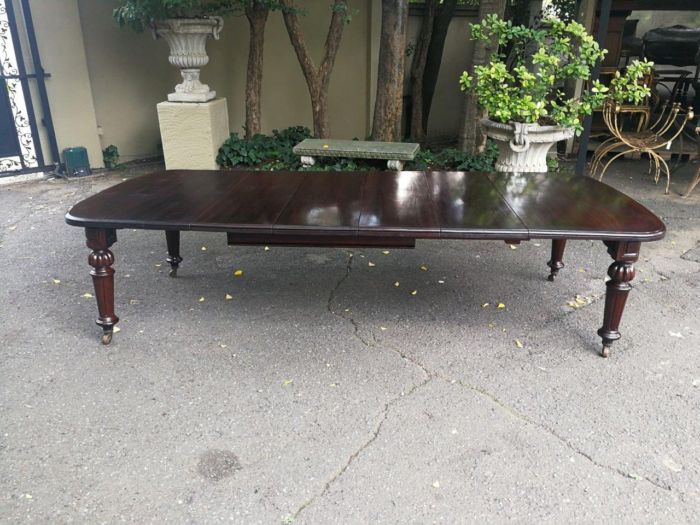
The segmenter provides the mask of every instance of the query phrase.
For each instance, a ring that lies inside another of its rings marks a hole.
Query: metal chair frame
[[[654,181],[658,183],[662,172],[666,175],[667,181],[664,193],[669,194],[670,180],[670,169],[666,162],[656,150],[668,146],[682,133],[686,123],[694,117],[692,109],[683,110],[680,103],[664,104],[656,121],[643,131],[631,132],[624,132],[620,123],[621,106],[610,98],[605,101],[603,109],[603,116],[605,123],[612,135],[597,148],[592,159],[590,173],[594,178],[600,168],[599,180],[601,180],[610,165],[619,158],[630,153],[646,153],[649,157],[649,172],[653,174]],[[603,161],[605,155],[616,153],[607,162]]]

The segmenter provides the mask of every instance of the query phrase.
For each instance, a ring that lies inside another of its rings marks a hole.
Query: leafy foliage
[[[651,90],[648,83],[643,80],[651,76],[652,69],[654,64],[644,59],[643,61],[635,60],[627,66],[623,74],[617,71],[610,83],[609,95],[612,100],[619,104],[629,103],[638,105],[644,102],[647,98],[651,96]]]
[[[142,32],[145,28],[152,27],[155,21],[172,18],[196,18],[219,15],[236,14],[242,13],[245,8],[260,5],[272,10],[278,10],[282,8],[280,0],[119,0],[119,5],[113,10],[113,17],[121,27],[127,26],[138,32]]]
[[[415,160],[406,164],[406,170],[447,170],[470,171],[493,171],[495,163],[498,157],[498,149],[493,141],[488,141],[484,152],[477,155],[471,155],[454,148],[448,148],[437,151],[432,151],[428,149],[422,149],[417,155]]]
[[[491,14],[479,24],[471,24],[473,38],[484,42],[490,46],[499,46],[499,52],[492,54],[490,64],[476,66],[473,78],[466,71],[460,79],[461,89],[475,92],[479,103],[493,120],[505,123],[512,122],[551,124],[581,128],[580,116],[591,114],[593,107],[599,106],[605,97],[605,87],[598,81],[593,82],[591,89],[583,92],[579,98],[567,98],[563,90],[564,80],[590,79],[592,69],[605,53],[581,24],[574,22],[565,23],[555,17],[549,17],[542,20],[541,24],[533,28],[514,24]],[[507,57],[503,50],[509,49]]]
[[[274,129],[272,135],[257,134],[248,139],[239,137],[237,133],[233,133],[224,143],[221,147],[216,160],[221,167],[231,167],[242,166],[268,170],[291,169],[300,169],[301,165],[299,157],[293,154],[292,149],[296,144],[307,138],[311,138],[311,132],[307,127],[296,126],[279,131]]]
[[[308,128],[297,126],[279,131],[274,129],[272,135],[257,134],[249,139],[239,137],[237,133],[233,133],[220,149],[217,158],[217,163],[224,168],[243,167],[250,169],[271,170],[339,171],[381,170],[386,168],[386,161],[363,159],[333,158],[317,158],[317,164],[311,167],[302,167],[299,156],[293,154],[293,146],[305,139],[311,137],[311,132]],[[406,163],[405,170],[432,170],[492,171],[499,152],[494,143],[489,142],[484,153],[477,155],[466,154],[456,149],[450,148],[437,151],[421,150],[414,161]]]
[[[119,152],[117,146],[112,144],[106,147],[103,151],[103,162],[106,168],[112,169],[118,166],[120,157]]]

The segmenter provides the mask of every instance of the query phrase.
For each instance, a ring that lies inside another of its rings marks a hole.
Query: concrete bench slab
[[[420,149],[419,143],[411,143],[344,140],[316,139],[306,139],[293,148],[294,153],[301,156],[302,165],[311,166],[315,164],[315,157],[350,158],[373,159],[387,160],[389,169],[402,170],[404,161],[413,160]]]

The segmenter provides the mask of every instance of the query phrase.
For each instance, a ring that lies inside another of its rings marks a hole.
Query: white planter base
[[[227,105],[226,98],[219,98],[208,102],[187,104],[168,102],[162,102],[157,105],[158,115],[166,169],[203,169],[210,170],[219,169],[216,160],[219,149],[225,140],[229,139],[229,127]]]
[[[480,123],[482,128],[488,137],[494,140],[499,150],[499,157],[494,169],[499,172],[544,173],[548,172],[547,159],[547,153],[558,141],[571,139],[575,132],[574,128],[569,128],[557,126],[541,126],[537,124],[529,124],[513,123],[505,124],[492,121],[488,119],[482,119]]]
[[[168,94],[168,101],[173,102],[190,102],[188,103],[197,102],[207,102],[216,98],[216,91],[209,91],[206,93],[180,93],[176,92]]]

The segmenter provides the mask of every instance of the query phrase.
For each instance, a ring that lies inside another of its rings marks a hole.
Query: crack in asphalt
[[[351,454],[346,462],[341,467],[324,485],[323,490],[310,498],[305,502],[293,513],[289,517],[289,521],[293,521],[297,519],[300,514],[314,503],[318,499],[326,495],[335,481],[339,479],[348,469],[355,460],[369,447],[376,441],[380,434],[384,423],[387,421],[391,408],[401,400],[410,396],[433,380],[434,376],[430,375],[422,381],[414,385],[407,391],[403,392],[386,402],[382,412],[382,416],[368,440],[359,447],[355,452]]]
[[[627,479],[638,481],[645,481],[655,487],[672,493],[672,487],[644,476],[633,475],[620,468],[604,464],[598,461],[590,454],[576,447],[550,427],[527,416],[501,400],[494,394],[483,389],[460,380],[449,378],[435,373],[419,361],[398,349],[388,346],[384,346],[375,334],[371,332],[374,343],[369,343],[360,334],[360,324],[352,317],[335,312],[332,307],[333,301],[340,287],[349,277],[352,271],[353,254],[349,253],[345,274],[338,281],[330,293],[327,304],[328,311],[334,315],[350,321],[354,330],[354,336],[366,346],[371,347],[379,346],[397,354],[403,359],[411,363],[422,370],[426,377],[422,382],[412,387],[408,393],[400,395],[390,401],[385,405],[383,418],[368,441],[353,454],[343,466],[325,485],[323,491],[309,499],[292,515],[293,519],[316,501],[327,493],[331,486],[349,467],[352,462],[367,448],[376,440],[387,417],[390,407],[401,398],[411,394],[437,377],[445,382],[458,385],[485,397],[512,416],[547,433],[576,454],[595,466]],[[594,298],[592,301],[557,318],[559,320],[604,299],[605,294]],[[641,281],[635,284],[642,287],[647,282]]]
[[[355,460],[369,447],[376,441],[381,432],[383,425],[387,421],[391,408],[402,399],[409,397],[434,379],[434,374],[421,363],[397,349],[385,347],[420,369],[426,375],[423,380],[415,384],[407,391],[403,391],[385,403],[380,420],[369,438],[354,452],[349,456],[347,460],[340,468],[324,485],[322,490],[308,499],[294,512],[285,517],[283,521],[287,523],[295,521],[303,511],[308,508],[317,500],[325,496],[333,485],[348,469]],[[338,290],[349,277],[352,271],[353,254],[350,253],[347,261],[345,274],[339,279],[329,295],[327,303],[327,310],[334,315],[350,321],[354,329],[354,334],[364,345],[373,347],[381,344],[375,334],[371,332],[374,344],[368,342],[359,335],[360,325],[350,316],[345,316],[334,311],[332,307],[333,301]]]
[[[336,316],[349,321],[353,327],[353,335],[364,345],[368,347],[373,347],[375,345],[366,340],[360,333],[360,324],[351,316],[336,312],[333,308],[332,304],[335,298],[337,292],[344,282],[350,277],[352,270],[352,265],[354,254],[351,252],[348,257],[345,274],[338,280],[334,287],[330,292],[327,302],[327,310],[332,314]]]
[[[659,482],[645,476],[640,476],[631,474],[617,467],[607,465],[596,460],[589,454],[581,450],[576,447],[566,439],[558,434],[555,430],[544,424],[534,420],[518,411],[513,407],[504,402],[495,395],[488,391],[460,380],[451,379],[443,377],[439,377],[444,381],[458,385],[464,388],[477,393],[485,397],[512,416],[544,431],[559,441],[568,448],[594,465],[598,467],[628,479],[636,481],[645,481],[658,488],[670,492],[672,491],[671,486]]]

